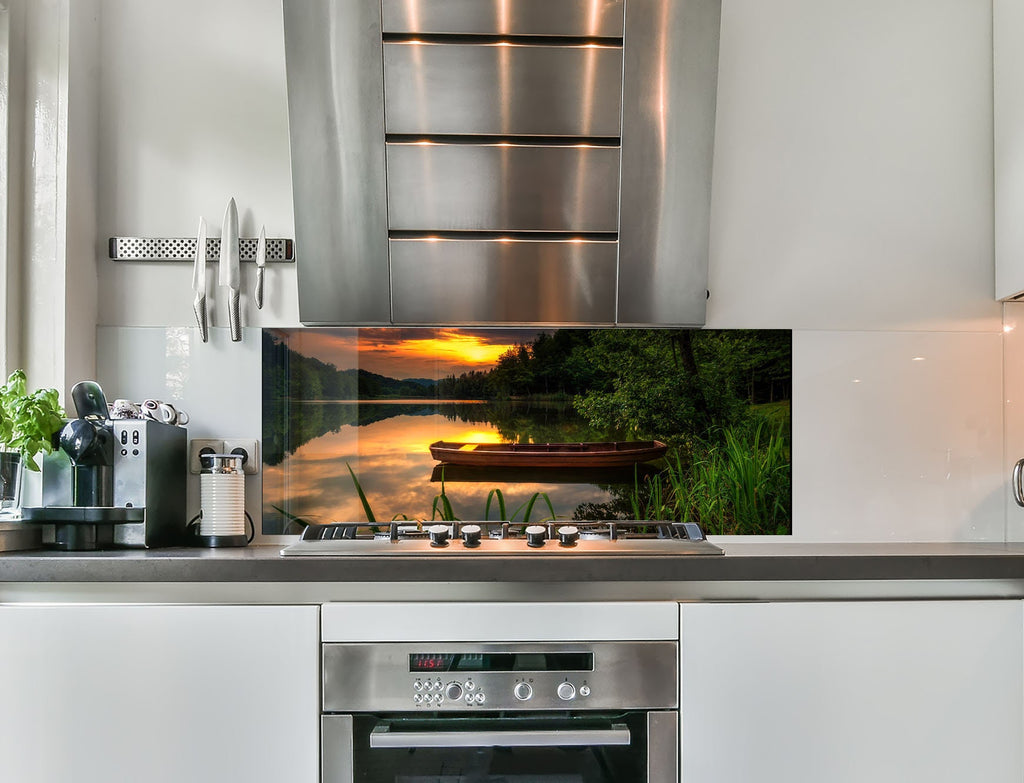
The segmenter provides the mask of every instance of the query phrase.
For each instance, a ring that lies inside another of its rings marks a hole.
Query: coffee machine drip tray
[[[22,507],[22,522],[49,524],[53,526],[53,546],[58,549],[69,551],[95,550],[109,547],[115,544],[114,530],[116,525],[145,522],[145,507],[70,506],[46,506],[42,507]]]
[[[145,508],[137,507],[76,506],[48,506],[44,507],[25,507],[21,509],[22,521],[26,522],[58,524],[117,524],[141,522],[145,521]]]

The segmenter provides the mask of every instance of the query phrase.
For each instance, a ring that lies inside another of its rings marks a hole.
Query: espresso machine
[[[148,419],[111,419],[103,390],[93,381],[82,381],[73,388],[72,397],[78,417],[67,422],[59,436],[59,448],[42,460],[42,507],[22,508],[23,521],[42,524],[43,543],[65,550],[87,550],[114,547],[156,547],[182,544],[186,521],[187,431],[182,427]]]

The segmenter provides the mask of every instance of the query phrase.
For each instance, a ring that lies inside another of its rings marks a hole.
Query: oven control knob
[[[527,540],[528,547],[539,547],[543,546],[546,538],[546,528],[541,525],[531,525],[526,528],[525,532]]]
[[[533,690],[529,683],[523,682],[519,682],[514,687],[513,693],[516,699],[520,701],[527,701],[533,696]]]
[[[461,530],[464,546],[468,548],[476,547],[480,545],[481,537],[481,529],[479,525],[471,524],[462,526]]]
[[[564,701],[569,701],[575,698],[576,694],[576,690],[573,684],[569,682],[562,682],[557,687],[556,691],[558,698]]]
[[[591,690],[589,686],[584,685],[579,688],[579,695],[583,697],[587,697],[591,694]]]
[[[447,525],[438,524],[430,526],[427,530],[430,538],[430,545],[433,547],[444,547],[448,545],[449,529]]]
[[[463,689],[461,684],[457,682],[452,682],[447,684],[445,691],[445,697],[450,701],[456,701],[460,700],[463,694]]]
[[[579,531],[577,527],[572,525],[566,525],[558,528],[557,532],[561,546],[574,546],[579,538]]]

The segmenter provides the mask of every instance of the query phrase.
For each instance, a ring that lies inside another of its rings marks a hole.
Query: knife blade
[[[235,200],[231,197],[226,209],[223,223],[219,264],[219,284],[229,289],[229,302],[228,309],[231,340],[236,342],[241,340],[240,315],[239,307],[240,287],[238,218]]]
[[[206,245],[207,225],[204,217],[200,217],[197,239],[197,245],[193,273],[192,287],[195,293],[193,306],[202,342],[208,342],[208,327],[206,301]]]
[[[257,309],[262,309],[264,292],[264,281],[266,257],[266,237],[265,226],[261,226],[260,233],[258,238],[255,261],[256,267],[256,281],[254,295],[254,301]]]

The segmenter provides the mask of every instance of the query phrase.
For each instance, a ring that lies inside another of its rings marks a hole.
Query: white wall
[[[1002,425],[1002,326],[1000,305],[993,299],[992,21],[989,3],[966,0],[724,0],[714,185],[708,327],[794,328],[794,536],[806,540],[1003,540],[1007,523]],[[101,0],[99,235],[184,236],[194,233],[198,215],[206,216],[216,237],[227,197],[239,200],[244,237],[265,223],[271,236],[293,236],[280,1],[276,0]],[[189,265],[157,266],[99,260],[101,353],[130,343],[130,326],[189,326],[192,318]],[[274,268],[268,279],[269,306],[258,313],[244,300],[246,325],[297,326],[294,269]],[[199,427],[215,416],[198,398],[188,403]],[[221,356],[228,365],[252,360],[225,347]],[[217,303],[215,324],[225,324],[223,297]]]
[[[113,236],[195,236],[199,216],[206,216],[212,237],[219,236],[227,200],[233,196],[238,204],[241,236],[255,237],[263,224],[269,237],[294,237],[290,173],[281,0],[102,0],[100,89],[101,137],[99,156],[99,235],[104,239]],[[190,266],[116,263],[100,258],[100,325],[184,326],[193,323]],[[260,313],[250,304],[254,280],[250,264],[243,269],[243,324],[299,326],[293,266],[268,265],[265,309]],[[213,314],[213,325],[227,325],[226,297],[219,296]]]

